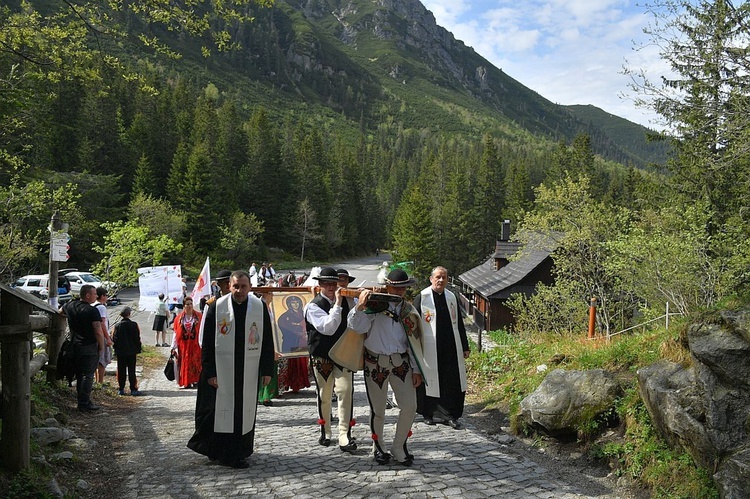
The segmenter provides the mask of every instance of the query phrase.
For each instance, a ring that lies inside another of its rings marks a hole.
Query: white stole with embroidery
[[[432,288],[427,288],[421,292],[421,310],[422,328],[424,336],[424,375],[426,379],[426,394],[431,397],[440,398],[440,391],[436,341],[437,315],[432,292]],[[466,392],[467,382],[463,352],[458,326],[458,320],[461,320],[456,298],[452,292],[445,290],[444,292],[449,311],[455,344],[461,385],[461,390]]]
[[[248,294],[247,311],[244,331],[236,332],[235,327],[235,320],[231,293],[217,300],[216,310],[215,356],[218,387],[216,397],[216,406],[214,424],[214,431],[218,433],[230,433],[234,432],[235,388],[235,334],[243,334],[244,356],[242,426],[242,435],[251,431],[255,424],[260,359],[263,336],[263,309],[261,300],[252,294]]]

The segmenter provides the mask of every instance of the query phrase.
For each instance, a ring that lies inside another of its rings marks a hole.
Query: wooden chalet
[[[458,279],[462,284],[462,305],[467,315],[471,315],[475,323],[480,329],[489,331],[512,328],[515,318],[506,304],[511,294],[522,293],[527,296],[534,294],[537,283],[552,284],[554,279],[552,274],[553,264],[551,255],[558,245],[552,237],[539,234],[525,249],[520,242],[510,241],[510,222],[506,220],[503,224],[501,239],[496,242],[495,251],[487,261],[480,265],[459,275]]]

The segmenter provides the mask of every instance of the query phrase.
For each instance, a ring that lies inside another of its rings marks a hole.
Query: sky
[[[658,75],[667,73],[655,47],[636,50],[633,41],[649,41],[642,29],[648,26],[652,16],[636,4],[644,1],[615,0],[421,0],[425,7],[434,14],[437,23],[508,75],[556,104],[591,104],[613,114],[655,129],[661,129],[655,114],[646,109],[635,108],[632,92],[627,86],[631,79],[622,73],[624,66],[645,70],[651,81],[658,81]]]

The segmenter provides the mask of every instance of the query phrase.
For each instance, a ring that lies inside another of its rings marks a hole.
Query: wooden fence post
[[[0,457],[4,466],[12,471],[19,471],[30,467],[30,400],[31,396],[30,379],[30,344],[32,337],[29,317],[32,311],[32,306],[3,289],[0,293],[0,355],[0,376],[3,382],[2,397],[2,432],[0,436]]]
[[[597,301],[596,297],[592,297],[590,300],[589,318],[588,333],[588,339],[592,339],[595,337],[596,315],[596,307]]]

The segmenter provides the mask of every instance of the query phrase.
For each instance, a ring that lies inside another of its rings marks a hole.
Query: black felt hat
[[[406,272],[402,269],[398,268],[397,269],[391,270],[386,278],[385,283],[386,285],[396,287],[407,287],[411,286],[416,283],[416,279],[410,278]]]
[[[345,269],[338,269],[337,272],[339,279],[346,277],[350,283],[354,281],[355,277],[349,275],[348,271]]]
[[[232,272],[229,270],[224,269],[219,271],[215,279],[216,280],[230,279]]]
[[[339,278],[338,273],[335,268],[329,267],[323,267],[320,271],[319,275],[312,278],[319,281],[328,281],[337,282]]]

